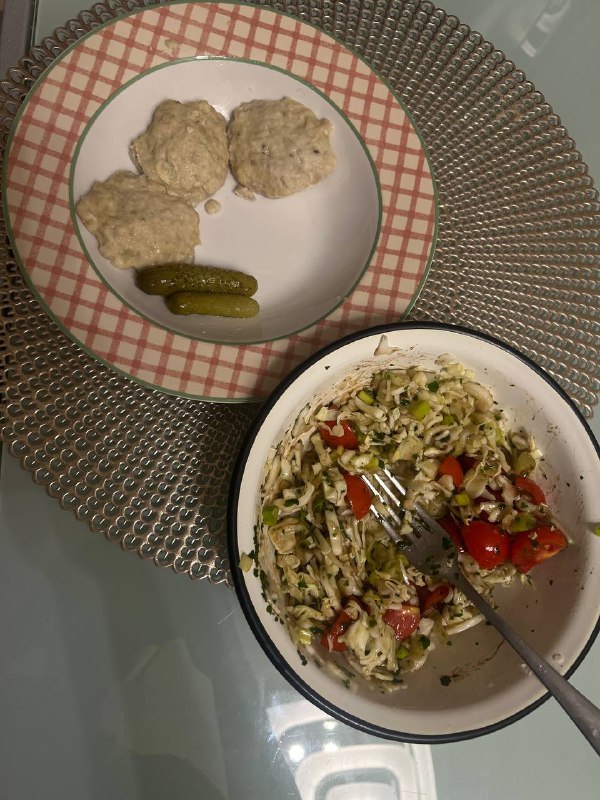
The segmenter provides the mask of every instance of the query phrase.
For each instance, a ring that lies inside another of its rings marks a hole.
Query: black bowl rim
[[[231,477],[227,514],[227,538],[233,583],[244,615],[256,639],[269,659],[282,676],[302,695],[325,713],[354,728],[368,734],[391,740],[419,744],[441,744],[468,740],[500,730],[523,718],[540,706],[551,696],[549,692],[517,712],[497,722],[472,729],[445,734],[415,734],[381,727],[365,721],[340,709],[312,689],[280,654],[254,611],[239,564],[239,554],[237,531],[237,512],[240,488],[245,466],[257,434],[282,394],[313,364],[349,343],[375,335],[380,335],[399,330],[432,330],[456,332],[485,341],[506,351],[517,358],[539,375],[571,408],[588,436],[600,461],[600,446],[583,415],[563,388],[537,363],[511,345],[487,334],[463,326],[432,322],[404,322],[371,327],[348,335],[322,348],[297,366],[270,394],[253,423],[240,449]],[[600,610],[597,622],[588,640],[564,677],[569,678],[579,666],[589,651],[600,631]]]

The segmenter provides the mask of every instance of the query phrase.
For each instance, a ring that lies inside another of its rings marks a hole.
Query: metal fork
[[[501,634],[558,702],[596,751],[600,755],[600,710],[577,690],[529,645],[491,606],[472,585],[461,571],[454,546],[444,529],[416,503],[413,515],[413,532],[408,536],[398,534],[404,512],[402,498],[406,498],[406,491],[402,484],[386,467],[378,473],[362,478],[380,504],[372,503],[370,510],[392,539],[396,542],[411,564],[425,574],[441,577],[458,588]]]

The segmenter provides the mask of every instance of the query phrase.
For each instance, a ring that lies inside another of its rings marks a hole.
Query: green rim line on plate
[[[69,201],[71,218],[78,240],[87,259],[102,282],[119,300],[136,314],[157,327],[184,338],[225,346],[247,346],[286,339],[316,325],[343,304],[361,281],[368,269],[380,237],[383,209],[382,192],[378,173],[371,154],[355,126],[339,107],[324,93],[305,80],[281,68],[251,59],[237,58],[226,56],[191,56],[160,64],[138,75],[123,85],[106,100],[101,105],[87,123],[74,151],[69,177]],[[318,318],[284,335],[253,340],[227,341],[182,332],[159,322],[143,313],[120,295],[101,273],[84,243],[78,218],[75,209],[75,202],[73,190],[74,176],[80,151],[88,134],[96,121],[112,101],[135,83],[146,78],[154,72],[176,65],[189,62],[201,63],[208,61],[246,63],[278,72],[302,84],[323,98],[343,119],[361,146],[369,162],[376,186],[378,202],[378,216],[376,229],[372,245],[364,265],[355,281],[339,300]]]
[[[128,17],[163,8],[165,4],[158,3],[134,10],[102,23],[68,46],[38,77],[29,90],[14,118],[5,148],[2,178],[2,204],[7,233],[17,264],[25,281],[38,302],[61,331],[91,357],[116,373],[149,389],[174,396],[208,402],[219,402],[231,404],[263,401],[265,397],[220,398],[173,390],[146,381],[105,360],[80,341],[50,310],[27,274],[15,243],[8,210],[6,186],[7,166],[13,141],[21,119],[31,99],[39,87],[56,66],[83,42],[104,29]],[[269,7],[248,3],[241,3],[234,0],[196,0],[196,2],[209,4],[250,7],[291,19],[316,31],[320,34],[338,43],[366,66],[390,92],[407,117],[422,147],[431,176],[434,202],[434,225],[429,255],[421,281],[406,309],[400,316],[399,321],[405,320],[417,301],[430,272],[435,251],[439,226],[439,194],[432,161],[422,136],[409,110],[385,78],[363,57],[351,47],[330,33],[294,15]],[[191,0],[175,0],[167,5],[187,5]]]

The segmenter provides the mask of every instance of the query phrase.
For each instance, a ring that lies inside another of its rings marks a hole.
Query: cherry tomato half
[[[496,525],[482,520],[474,520],[462,527],[462,533],[467,551],[475,560],[481,568],[491,570],[507,561],[510,554],[510,536]]]
[[[457,551],[463,553],[465,549],[462,535],[458,524],[452,516],[446,514],[446,516],[438,520],[438,522],[452,540]]]
[[[319,433],[326,444],[333,448],[340,446],[346,449],[356,449],[358,446],[358,440],[350,423],[346,420],[343,420],[339,423],[332,421],[326,421],[325,424],[330,430],[339,424],[343,430],[343,434],[339,436],[335,436],[331,431],[326,428],[319,428]]]
[[[390,626],[393,630],[397,640],[404,640],[414,632],[418,627],[420,620],[420,612],[418,607],[408,604],[402,604],[401,609],[388,609],[384,614],[382,618],[384,622]]]
[[[464,473],[468,472],[472,468],[478,463],[479,459],[472,456],[465,454],[461,454],[458,458],[459,463]]]
[[[521,491],[530,495],[534,504],[538,505],[547,503],[543,490],[532,480],[526,477],[518,476],[515,481],[515,487]]]
[[[463,484],[464,474],[460,462],[454,456],[448,455],[441,463],[438,469],[438,476],[449,475],[452,479],[455,488],[457,489]]]
[[[560,530],[538,525],[533,531],[523,532],[514,537],[511,546],[510,557],[511,561],[519,572],[526,573],[534,566],[552,557],[567,547],[567,542],[565,536]]]
[[[347,497],[355,517],[358,520],[362,519],[368,513],[371,503],[371,495],[367,487],[360,476],[344,473],[343,477],[346,483],[347,491]]]
[[[439,610],[441,610],[444,602],[450,593],[450,586],[442,584],[428,591],[423,600],[422,605],[422,611],[423,613],[432,608]]]
[[[331,626],[321,637],[320,641],[322,646],[331,652],[332,651],[341,652],[347,649],[347,645],[343,642],[339,641],[339,637],[346,631],[353,621],[351,617],[342,609]]]

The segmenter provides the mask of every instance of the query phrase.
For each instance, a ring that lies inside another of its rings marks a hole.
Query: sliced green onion
[[[244,552],[241,555],[239,563],[240,569],[244,572],[249,572],[253,565],[253,562],[249,555]]]
[[[397,660],[402,660],[406,659],[409,655],[410,653],[409,649],[403,646],[400,646],[396,651],[396,656]]]
[[[383,466],[382,461],[376,457],[378,456],[372,456],[368,463],[367,463],[365,468],[369,472],[376,472],[379,468]]]
[[[455,495],[454,498],[455,503],[459,506],[464,507],[468,506],[470,503],[470,498],[467,492],[460,492]]]
[[[369,392],[365,390],[361,390],[358,394],[358,396],[365,404],[372,405],[374,402],[374,396]]]
[[[409,413],[418,421],[422,421],[426,417],[430,410],[430,405],[428,401],[423,400],[421,401],[417,401],[411,404],[408,409]]]
[[[536,526],[537,522],[535,517],[529,513],[519,513],[512,521],[509,526],[511,532],[515,533],[533,530]]]
[[[596,536],[600,537],[600,525],[597,525],[595,528],[594,532]]]
[[[270,525],[274,525],[277,521],[279,514],[279,510],[276,506],[272,505],[268,505],[263,508],[262,515],[262,519],[265,524]]]
[[[443,417],[442,421],[443,425],[448,426],[449,426],[455,423],[455,418],[450,414],[444,414]]]
[[[522,450],[513,461],[513,469],[516,474],[521,475],[525,475],[534,470],[536,463],[531,453]]]
[[[309,630],[300,628],[297,634],[298,643],[305,646],[310,645],[312,638],[312,634]]]

